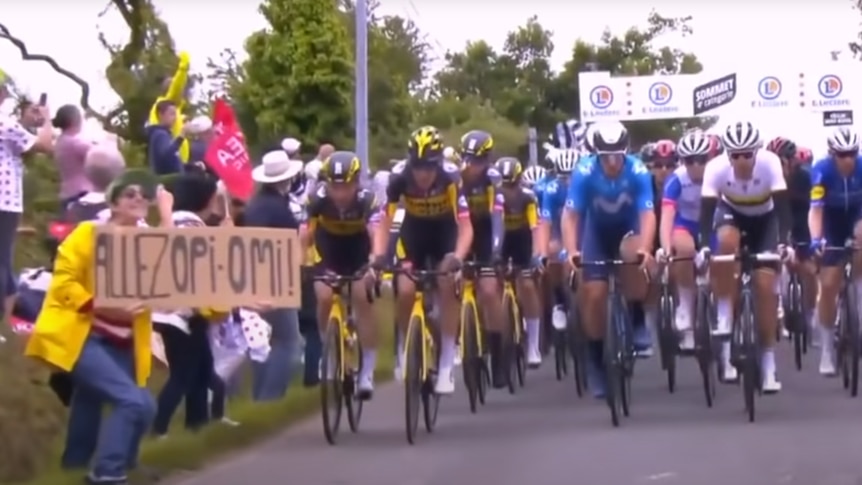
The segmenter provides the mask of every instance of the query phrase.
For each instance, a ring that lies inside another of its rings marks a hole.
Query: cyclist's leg
[[[438,290],[436,296],[440,306],[440,324],[441,328],[440,351],[435,392],[442,394],[448,394],[454,392],[455,386],[453,369],[458,352],[457,347],[457,339],[460,327],[460,302],[456,295],[454,275],[445,275],[437,279]],[[431,245],[428,250],[429,259],[434,267],[439,267],[445,256],[454,251],[458,230],[454,223],[448,221],[433,233],[424,233],[420,235]]]
[[[715,334],[721,336],[730,336],[733,318],[733,300],[736,296],[738,285],[735,279],[738,265],[726,263],[713,264],[710,271],[712,289],[715,296],[717,319]],[[735,214],[726,204],[719,203],[714,219],[714,225],[716,232],[715,250],[717,254],[737,254],[742,240]],[[737,369],[730,364],[730,343],[729,339],[722,342],[720,355],[722,360],[723,376],[725,380],[735,380],[737,376]]]
[[[835,352],[834,331],[837,314],[837,300],[844,278],[843,268],[844,262],[844,255],[839,251],[826,251],[821,259],[819,272],[820,294],[816,312],[818,324],[815,339],[819,342],[821,349],[819,372],[824,375],[835,375]],[[827,247],[842,247],[846,241],[853,233],[852,221],[845,220],[846,215],[842,213],[835,214],[824,210],[823,219],[823,233]]]
[[[373,305],[368,299],[368,281],[360,280],[351,283],[351,304],[354,314],[358,337],[362,351],[362,359],[358,383],[358,388],[360,392],[370,393],[373,389],[373,380],[377,359],[378,346],[377,323],[373,313]],[[371,244],[369,239],[364,234],[344,248],[345,260],[339,274],[355,275],[365,267],[369,258]]]
[[[778,322],[778,316],[775,310],[779,298],[775,290],[776,282],[779,278],[780,264],[761,262],[754,265],[755,269],[752,276],[754,299],[755,320],[759,328],[761,355],[761,365],[762,387],[765,392],[777,392],[781,390],[781,384],[776,377],[775,343],[777,338]],[[740,224],[744,225],[748,246],[752,253],[775,252],[779,242],[778,219],[777,212],[773,211],[765,216],[749,217],[740,220]]]
[[[803,316],[804,322],[812,330],[816,328],[816,314],[815,310],[818,287],[816,277],[816,267],[813,260],[810,247],[810,236],[806,221],[794,222],[794,228],[792,234],[792,240],[795,246],[795,254],[797,262],[790,269],[791,273],[795,272],[798,276],[802,289],[802,301],[807,313]],[[786,290],[786,286],[782,290]],[[803,227],[802,222],[805,223]]]
[[[684,349],[694,349],[693,317],[696,291],[693,265],[692,261],[681,261],[672,264],[670,268],[670,275],[675,286],[678,302],[675,312],[675,327],[681,334],[680,347]],[[672,233],[671,244],[675,256],[682,258],[694,257],[696,250],[695,238],[698,230],[696,223],[689,223],[679,220]]]
[[[608,278],[609,272],[608,267],[585,264],[580,275],[583,282],[578,292],[583,330],[588,341],[589,357],[586,371],[589,388],[598,399],[605,395],[606,387],[603,358],[603,344],[607,320]],[[584,263],[606,260],[615,255],[613,249],[619,245],[619,240],[614,241],[612,237],[608,237],[608,231],[618,232],[617,228],[598,226],[588,212],[584,222],[580,249]]]
[[[562,250],[562,243],[560,237],[554,234],[549,242],[548,254],[550,263],[547,268],[546,277],[547,286],[545,291],[549,292],[553,306],[551,310],[551,322],[554,328],[559,330],[565,328],[567,321],[566,309],[565,304],[566,300],[564,291],[569,291],[563,286],[566,279],[563,274],[563,266],[559,261],[559,257]]]
[[[493,242],[490,221],[474,221],[474,236],[472,244],[472,254],[476,261],[485,271],[480,271],[477,277],[476,289],[477,293],[477,302],[479,306],[483,325],[491,356],[492,379],[494,388],[506,387],[508,374],[503,357],[503,343],[507,337],[503,333],[506,328],[506,317],[503,313],[499,280],[496,274],[488,270],[492,269],[491,251]]]
[[[319,234],[316,239],[315,244],[319,258],[314,268],[314,273],[320,275],[329,272],[337,272],[340,266],[339,245],[335,239],[331,237]],[[314,290],[316,302],[316,313],[318,325],[321,336],[324,336],[327,329],[328,322],[333,299],[333,291],[331,287],[322,282],[314,282]]]
[[[397,346],[395,368],[395,377],[400,380],[403,376],[404,346],[404,339],[406,338],[410,315],[413,306],[416,290],[415,283],[406,275],[397,275],[395,283],[398,290],[395,294],[395,303],[397,331],[400,338]],[[415,221],[405,218],[397,244],[396,253],[398,264],[402,267],[409,267],[420,268],[427,256],[427,247],[423,242],[422,238],[417,237],[417,230],[421,224],[415,224]]]
[[[624,266],[619,269],[621,288],[633,312],[633,343],[639,355],[645,357],[651,356],[652,350],[652,344],[651,331],[656,328],[657,316],[656,310],[654,305],[656,293],[650,290],[655,288],[654,268],[650,269],[651,274],[647,275],[639,266]],[[614,246],[618,248],[621,259],[628,261],[637,261],[637,251],[643,247],[641,238],[637,233],[637,223],[632,223],[626,229],[626,235]]]
[[[542,357],[540,350],[540,328],[541,307],[536,279],[526,274],[521,274],[516,281],[517,293],[526,329],[527,349],[527,363],[531,366],[537,366],[541,364]],[[529,267],[533,253],[532,248],[532,233],[528,230],[508,232],[504,240],[503,248],[504,260],[511,259],[514,266],[525,269]]]

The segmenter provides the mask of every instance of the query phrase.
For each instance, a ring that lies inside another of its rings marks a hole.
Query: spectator
[[[93,189],[84,174],[84,163],[87,152],[93,144],[82,139],[80,135],[83,124],[83,118],[79,109],[73,105],[64,105],[57,112],[53,121],[53,126],[62,131],[55,142],[54,155],[60,177],[60,203],[63,208],[84,194]]]
[[[23,105],[23,112],[20,121],[0,114],[0,306],[0,313],[8,322],[13,307],[16,288],[12,265],[15,238],[23,209],[23,188],[24,156],[34,152],[52,153],[53,149],[53,130],[46,107],[32,104]],[[12,80],[0,69],[0,106],[11,97]],[[35,130],[35,136],[27,129]]]
[[[92,484],[126,484],[128,470],[136,468],[140,443],[155,414],[155,403],[145,386],[151,370],[151,312],[139,303],[122,308],[97,307],[93,303],[94,283],[93,270],[95,229],[99,222],[83,222],[60,245],[50,287],[24,354],[47,363],[54,369],[70,373],[73,387],[64,465],[83,467],[93,458],[87,481]],[[147,214],[150,200],[156,199],[161,219],[169,222],[173,201],[171,194],[156,187],[154,176],[147,171],[127,171],[111,185],[107,192],[111,218],[103,224],[135,227]],[[102,426],[102,414],[105,403],[112,407]]]
[[[163,79],[162,84],[163,95],[159,97],[151,108],[147,126],[162,124],[159,106],[162,101],[171,101],[177,108],[178,114],[175,118],[173,123],[168,126],[172,138],[181,138],[183,127],[183,118],[181,113],[188,100],[188,96],[191,85],[188,81],[188,77],[190,65],[190,57],[188,53],[182,51],[179,55],[178,67],[173,76]],[[182,162],[188,161],[190,154],[190,148],[187,140],[182,140],[178,146],[178,156]]]
[[[189,122],[187,129],[189,134],[190,146],[190,155],[189,162],[204,162],[207,149],[213,137],[213,124],[211,119],[206,116],[198,116]]]
[[[181,401],[185,400],[185,428],[193,430],[199,429],[209,421],[208,395],[211,381],[214,376],[213,358],[209,341],[209,324],[228,317],[229,311],[220,311],[210,308],[203,308],[168,315],[166,320],[153,323],[162,338],[170,376],[157,397],[157,411],[153,425],[155,435],[166,436],[173,415]],[[185,174],[171,180],[170,189],[175,198],[172,217],[175,227],[205,227],[205,221],[214,213],[217,202],[217,187],[215,179],[201,174]],[[219,409],[218,419],[223,418],[223,409]]]
[[[281,141],[281,146],[291,160],[299,160],[301,146],[301,142],[294,138],[286,138]]]
[[[147,125],[147,149],[149,165],[152,171],[158,175],[168,175],[183,172],[183,163],[177,150],[185,143],[185,139],[182,135],[174,137],[171,132],[171,128],[175,123],[179,115],[176,102],[168,100],[161,100],[154,106],[158,117],[158,123]]]
[[[262,227],[298,230],[302,211],[300,204],[289,197],[289,189],[294,178],[299,175],[303,167],[302,161],[291,161],[285,151],[277,150],[264,155],[260,166],[256,167],[252,173],[252,178],[262,186],[249,201],[244,211],[242,225],[250,227]],[[253,399],[260,401],[280,399],[285,395],[292,375],[292,368],[296,361],[299,339],[297,311],[289,309],[274,309],[267,312],[261,312],[261,317],[272,326],[272,348],[266,363],[253,363]]]

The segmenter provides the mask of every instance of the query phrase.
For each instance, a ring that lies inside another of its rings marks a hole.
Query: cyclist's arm
[[[368,192],[365,213],[366,215],[365,220],[367,224],[369,237],[372,243],[371,254],[372,257],[379,254],[385,254],[387,249],[388,241],[381,240],[378,236],[379,232],[378,227],[386,217],[386,212],[383,207],[379,204],[378,200],[374,192]]]
[[[654,207],[654,184],[651,175],[642,162],[637,161],[633,170],[635,181],[635,189],[637,193],[636,205],[639,211],[639,227],[641,246],[641,250],[645,252],[651,252],[655,240],[656,232],[656,217]]]
[[[545,252],[544,248],[547,248],[547,241],[544,242],[545,246],[541,246],[543,241],[542,236],[542,232],[543,226],[538,226],[539,218],[539,211],[536,197],[533,192],[526,189],[522,189],[527,199],[524,210],[524,216],[531,231],[532,235],[533,256],[545,256]]]
[[[496,257],[500,256],[502,249],[502,245],[504,233],[504,197],[499,188],[501,182],[499,173],[493,168],[488,171],[491,183],[487,189],[490,206],[492,241],[492,254]]]
[[[400,187],[399,178],[393,177],[386,189],[386,202],[384,207],[382,208],[380,220],[376,227],[375,236],[372,243],[373,252],[372,256],[376,258],[385,257],[389,241],[391,228],[402,194]]]
[[[790,242],[790,238],[793,220],[791,208],[791,201],[790,196],[780,160],[775,154],[769,160],[768,167],[770,171],[771,184],[771,188],[774,204],[774,208],[777,212],[779,228],[779,243],[783,244]]]
[[[538,208],[539,224],[535,232],[534,241],[534,251],[538,256],[547,257],[550,243],[553,223],[553,203],[552,199],[548,194],[548,190],[544,190],[538,194],[537,202]]]
[[[663,192],[660,224],[659,231],[660,245],[667,251],[671,250],[672,242],[672,234],[674,221],[676,213],[676,206],[682,192],[682,185],[678,176],[672,174],[666,183]]]
[[[808,224],[811,240],[822,239],[823,235],[822,221],[823,217],[823,208],[826,191],[824,183],[823,168],[822,164],[816,163],[811,168],[811,182],[810,201],[808,215]]]
[[[717,162],[711,162],[706,165],[703,178],[701,193],[701,201],[699,223],[700,235],[699,240],[700,246],[708,245],[712,231],[715,212],[718,204],[719,190],[718,183]]]
[[[457,224],[458,230],[454,253],[459,260],[464,260],[469,253],[474,235],[473,227],[470,219],[469,208],[466,197],[460,188],[460,184],[451,183],[447,189],[447,193],[452,204],[453,212]]]
[[[562,242],[564,247],[569,254],[575,254],[579,246],[579,239],[580,235],[578,231],[580,223],[580,218],[587,206],[587,181],[589,173],[587,170],[582,171],[578,170],[573,173],[569,185],[567,195],[565,200],[564,209],[561,214],[561,222]],[[543,212],[546,208],[545,200],[549,201],[546,194],[543,198]]]

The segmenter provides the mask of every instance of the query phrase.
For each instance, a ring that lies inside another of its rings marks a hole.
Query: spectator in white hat
[[[281,145],[282,149],[286,152],[291,159],[299,159],[299,154],[301,147],[301,142],[294,138],[286,138],[282,140]]]
[[[260,189],[248,202],[243,215],[242,225],[248,227],[260,227],[298,230],[302,216],[301,206],[289,196],[289,190],[294,179],[302,173],[303,162],[291,159],[285,150],[276,150],[265,154],[260,165],[253,170],[252,179],[260,184]],[[268,401],[281,399],[287,391],[299,350],[299,330],[296,310],[288,309],[274,309],[267,312],[262,312],[261,317],[272,326],[271,351],[266,361],[262,363],[253,363],[253,381],[252,396],[255,401]]]

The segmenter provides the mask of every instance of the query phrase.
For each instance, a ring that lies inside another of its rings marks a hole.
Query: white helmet
[[[315,159],[307,163],[304,168],[304,173],[307,179],[308,180],[316,182],[318,180],[318,176],[323,164],[320,160]]]
[[[686,157],[708,155],[710,151],[710,140],[705,132],[699,130],[697,131],[691,131],[683,135],[678,144],[677,145],[677,152],[680,157]]]
[[[531,187],[546,177],[547,173],[546,169],[538,165],[532,165],[525,170],[522,176],[522,181],[525,186]]]
[[[762,144],[759,130],[750,122],[736,122],[728,125],[721,135],[721,142],[726,151],[731,152],[738,152],[755,150],[761,147]]]
[[[617,121],[596,123],[592,128],[591,147],[598,154],[624,154],[628,151],[630,138],[627,130],[623,124]]]
[[[859,151],[860,147],[860,141],[858,135],[848,127],[838,127],[831,133],[827,139],[827,144],[830,151],[837,152],[852,152]]]
[[[552,161],[556,172],[563,174],[568,174],[573,171],[580,157],[580,152],[576,149],[571,148],[569,149],[561,149],[556,151],[553,155]]]

